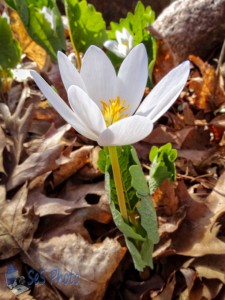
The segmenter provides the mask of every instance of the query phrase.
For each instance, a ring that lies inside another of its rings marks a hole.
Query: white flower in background
[[[148,59],[146,50],[144,44],[140,44],[132,49],[121,65],[117,76],[111,62],[105,53],[99,48],[95,46],[89,47],[84,56],[80,74],[64,53],[58,52],[58,59],[60,72],[63,82],[68,94],[70,108],[50,86],[46,82],[37,72],[31,70],[31,74],[35,81],[50,103],[67,122],[76,130],[81,134],[88,138],[98,142],[99,145],[104,146],[133,144],[149,135],[153,128],[153,123],[165,113],[178,97],[186,82],[189,74],[189,62],[187,61],[178,66],[165,76],[153,89],[140,105],[148,77]]]
[[[48,21],[50,25],[52,30],[56,31],[56,24],[55,15],[53,11],[52,10],[45,6],[44,5],[40,11],[40,13],[42,13],[47,21]]]
[[[118,57],[125,58],[133,47],[134,47],[134,42],[133,37],[126,28],[123,28],[121,32],[117,30],[116,33],[116,37],[117,41],[113,40],[108,40],[104,42],[104,47],[106,48],[118,56]]]
[[[10,24],[10,18],[7,12],[4,10],[1,16],[3,16],[1,17],[6,19],[8,24]]]

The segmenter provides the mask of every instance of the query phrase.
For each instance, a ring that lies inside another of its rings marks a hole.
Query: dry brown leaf
[[[24,162],[19,165],[17,165],[12,174],[8,182],[7,183],[7,190],[10,190],[23,183],[29,180],[31,180],[38,176],[54,169],[58,166],[57,165],[56,161],[60,155],[63,146],[61,145],[57,145],[45,150],[44,152],[37,152],[30,155]]]
[[[188,296],[188,298],[188,299],[192,300],[200,300],[205,299],[207,300],[218,299],[217,296],[220,292],[222,288],[222,284],[220,281],[216,280],[208,280],[204,278],[197,278],[193,287]],[[183,299],[186,300],[187,298],[186,298]]]
[[[223,79],[220,73],[218,79],[214,68],[206,62],[203,62],[200,58],[190,54],[189,58],[193,63],[193,64],[197,66],[201,73],[202,77],[192,78],[190,81],[189,88],[195,91],[195,97],[194,104],[198,109],[202,109],[205,111],[211,111],[215,106],[219,107],[218,106],[225,102],[224,83]]]
[[[178,208],[178,203],[179,205],[178,199],[175,194],[175,186],[167,179],[162,182],[162,183],[159,188],[156,189],[153,195],[153,201],[160,215],[163,215],[170,216],[174,215]]]
[[[83,146],[81,148],[70,153],[69,158],[65,163],[61,163],[58,169],[53,172],[53,186],[55,187],[57,186],[74,174],[80,169],[88,163],[90,162],[90,156],[94,146]]]
[[[180,224],[185,217],[186,213],[184,207],[180,207],[172,216],[168,217],[169,216],[164,217],[158,216],[158,219],[159,233],[161,237],[168,234],[169,233],[175,232],[178,228]],[[158,250],[158,247],[157,248]]]
[[[215,153],[215,149],[197,150],[194,148],[192,149],[182,149],[178,151],[179,158],[182,158],[191,161],[191,162],[193,165],[193,166],[197,167],[204,164],[204,161],[209,161],[209,159],[211,160]]]
[[[156,128],[153,131],[148,137],[143,140],[151,144],[162,145],[167,143],[171,143],[177,146],[175,147],[179,149],[182,147],[182,146],[187,137],[193,129],[193,127],[184,128],[180,130],[174,131],[173,131],[169,128],[167,126],[161,125]]]
[[[46,241],[34,241],[28,252],[30,259],[24,256],[23,257],[24,261],[34,268],[40,270],[41,268],[45,269],[44,275],[48,281],[64,293],[68,298],[73,296],[77,299],[86,299],[99,300],[103,298],[108,281],[114,272],[125,253],[126,249],[121,247],[119,243],[115,240],[107,238],[101,243],[97,244],[90,244],[79,235],[73,234],[62,235],[62,236],[50,238]],[[62,280],[53,280],[51,272],[55,269],[58,269],[60,274],[65,274],[71,272],[74,274],[78,273],[80,277],[78,284],[63,284]]]
[[[59,198],[52,197],[48,197],[41,193],[40,189],[35,189],[30,192],[28,196],[27,207],[34,207],[35,214],[41,216],[41,217],[54,214],[65,215],[71,214],[74,209],[90,207],[90,204],[94,204],[97,200],[99,207],[105,210],[109,210],[108,206],[108,202],[105,194],[104,183],[100,182],[95,184],[76,184],[69,181],[66,185],[62,192],[59,194]]]
[[[194,284],[195,280],[197,276],[196,272],[193,269],[189,268],[181,268],[180,271],[183,275],[184,276],[187,288],[182,292],[180,296],[180,300],[183,300],[188,299],[190,292]]]
[[[36,62],[40,70],[42,70],[49,62],[49,58],[45,50],[30,38],[30,36],[28,35],[20,18],[16,11],[11,11],[10,14],[10,22],[11,28],[16,38],[19,42],[22,48],[24,54],[25,53],[29,59]]]
[[[187,206],[187,213],[186,217],[181,224],[178,229],[172,237],[173,243],[174,248],[178,254],[184,255],[188,255],[194,257],[202,256],[208,254],[223,254],[225,250],[225,244],[222,240],[218,238],[218,234],[220,229],[219,221],[225,212],[225,204],[223,196],[219,195],[217,201],[214,196],[215,191],[208,197],[207,201],[196,201],[191,198],[187,191],[185,185],[181,182],[178,186],[176,193],[181,202],[181,205]],[[224,180],[224,175],[222,175],[219,182]]]
[[[88,241],[92,243],[92,239],[90,236],[90,231],[92,231],[92,227],[87,229],[85,225],[87,221],[95,221],[101,225],[101,223],[108,224],[112,219],[111,213],[109,209],[108,201],[104,195],[100,199],[98,204],[91,205],[90,207],[86,207],[75,210],[71,215],[67,216],[60,216],[55,217],[55,221],[53,218],[47,219],[45,227],[45,240],[56,236],[60,236],[66,233],[75,233],[81,235]]]
[[[160,294],[153,298],[155,300],[172,300],[172,298],[176,282],[175,273],[172,273],[168,279],[166,285],[163,290]]]
[[[32,113],[33,109],[33,104],[30,104],[24,111],[24,105],[27,98],[29,94],[29,87],[24,87],[17,105],[15,111],[11,112],[8,106],[4,103],[0,103],[0,110],[1,116],[4,121],[4,130],[9,133],[12,141],[12,153],[14,157],[15,163],[18,163],[20,159],[23,147],[23,143],[27,136],[27,135],[33,115]],[[14,160],[13,163],[10,164],[14,164]]]
[[[4,182],[4,178],[6,175],[5,169],[4,167],[3,152],[6,146],[6,138],[4,133],[1,127],[0,128],[0,179],[1,183]]]
[[[225,283],[225,277],[224,273],[225,267],[225,255],[205,255],[207,256],[197,258],[192,261],[189,266],[193,268],[197,271],[199,277],[201,278],[203,277],[209,279],[216,279],[220,280],[224,285]]]
[[[91,200],[91,195],[92,196],[96,199],[96,195],[100,202],[100,200],[103,195],[105,198],[105,194],[104,181],[98,182],[99,183],[82,184],[78,182],[75,182],[71,180],[66,183],[63,190],[59,193],[59,197],[60,197],[69,201],[79,203],[80,200],[81,205],[86,198],[86,201],[90,200],[90,204],[96,204],[99,202]],[[109,204],[108,200],[106,199],[108,204]]]
[[[92,180],[101,176],[102,176],[102,174],[99,169],[98,166],[97,161],[98,163],[99,151],[102,149],[98,146],[96,147],[94,147],[90,154],[90,162],[80,169],[78,173],[78,177],[83,180]]]
[[[20,188],[20,189],[14,196],[12,200],[6,201],[4,205],[1,210],[0,221],[0,259],[5,259],[13,256],[22,251],[26,251],[28,249],[33,238],[33,234],[37,228],[38,222],[38,218],[34,214],[32,209],[28,210],[24,208],[25,204],[27,200],[27,196],[28,190],[26,184]]]
[[[33,297],[38,300],[64,300],[62,296],[60,295],[56,289],[52,289],[54,288],[47,282],[44,282],[46,283],[42,285],[38,284],[35,284],[33,293]],[[76,300],[75,298],[74,300]]]
[[[30,192],[28,198],[27,205],[25,206],[30,206],[30,205],[34,206],[34,211],[35,215],[37,215],[41,217],[48,215],[56,214],[61,215],[66,215],[70,214],[73,209],[78,208],[79,208],[80,202],[76,203],[68,201],[58,198],[52,198],[48,197],[43,194],[38,190],[33,190],[35,191]],[[84,201],[83,206],[84,207],[88,207],[89,205],[85,202]]]
[[[172,54],[169,48],[164,41],[159,39],[157,42],[157,53],[156,62],[154,68],[153,75],[154,81],[155,83],[159,82],[161,78],[165,76],[175,65]],[[151,27],[150,30],[151,32]]]
[[[33,149],[34,152],[29,155],[25,161],[15,167],[12,174],[7,183],[7,189],[9,190],[27,181],[35,178],[40,175],[42,175],[49,171],[51,171],[58,167],[57,159],[59,158],[63,148],[63,144],[60,144],[62,138],[65,133],[70,129],[70,125],[64,125],[58,129],[53,131],[54,132],[45,138],[44,136],[42,143],[38,145],[37,150]]]

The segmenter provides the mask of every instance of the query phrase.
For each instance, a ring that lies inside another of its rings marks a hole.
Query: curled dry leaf
[[[58,185],[67,179],[72,175],[74,174],[80,169],[88,163],[90,162],[90,156],[92,151],[94,147],[92,146],[83,146],[81,148],[70,153],[69,158],[65,163],[60,164],[59,168],[53,172],[53,185],[56,186]]]
[[[217,279],[221,281],[221,283],[225,284],[225,278],[224,274],[225,266],[225,255],[219,255],[221,256],[215,255],[205,255],[207,256],[197,258],[193,260],[193,261],[190,265],[190,267],[194,268],[197,272],[199,277],[203,277],[209,279]]]
[[[39,269],[43,268],[45,270],[43,274],[49,282],[63,292],[68,298],[73,296],[77,299],[87,299],[98,300],[102,299],[107,285],[107,283],[123,257],[127,249],[121,247],[119,243],[115,240],[107,238],[101,243],[97,244],[90,244],[79,235],[73,234],[64,235],[51,238],[45,241],[34,241],[28,252],[30,259],[23,255],[23,260],[35,269]],[[59,279],[60,275],[64,276],[69,273],[79,274],[79,283],[65,284]],[[53,279],[53,272],[55,276]]]
[[[4,205],[1,209],[0,220],[0,259],[5,259],[13,256],[22,251],[26,251],[28,249],[33,238],[33,234],[37,228],[38,222],[38,218],[34,214],[32,209],[28,210],[24,209],[25,204],[27,200],[27,196],[28,190],[26,184],[20,188],[20,189],[14,196],[12,200],[6,201]]]
[[[175,273],[172,273],[168,279],[166,285],[163,290],[160,294],[153,298],[155,300],[172,300],[172,298],[176,282]]]
[[[187,287],[181,294],[183,298],[181,299],[188,299],[190,293],[194,284],[195,280],[197,276],[196,272],[193,269],[189,268],[181,268],[180,271],[184,277],[185,279],[186,285]]]
[[[94,147],[90,154],[90,160],[88,164],[87,164],[79,170],[78,175],[80,179],[87,180],[91,180],[99,177],[103,175],[102,174],[99,169],[98,166],[97,161],[98,163],[99,151],[102,149],[98,146],[96,147]]]

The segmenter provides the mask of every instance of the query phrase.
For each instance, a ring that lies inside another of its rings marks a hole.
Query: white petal
[[[117,93],[121,98],[121,100],[126,100],[126,105],[129,104],[130,106],[128,112],[129,115],[132,115],[139,105],[144,93],[148,76],[148,59],[146,50],[144,44],[139,44],[131,50],[121,65],[118,75],[117,89]]]
[[[113,52],[115,49],[118,49],[118,43],[114,40],[108,40],[104,42],[104,47]]]
[[[125,58],[127,55],[129,51],[128,47],[126,45],[122,44],[118,44],[118,51],[121,57]]]
[[[93,140],[97,140],[97,136],[90,130],[78,119],[74,113],[62,99],[47,83],[37,72],[33,71],[30,72],[30,73],[37,85],[43,93],[47,99],[55,109],[63,118],[64,120],[70,124],[76,130],[81,134]]]
[[[122,29],[123,37],[124,39],[128,40],[131,35],[130,35],[129,31],[125,28]]]
[[[116,32],[116,38],[119,44],[121,44],[123,39],[123,33],[117,30],[116,30],[115,34]]]
[[[95,133],[96,136],[99,136],[106,127],[106,125],[102,114],[99,108],[96,104],[80,87],[76,86],[71,86],[68,91],[68,94],[69,102],[76,116],[81,119],[90,130]]]
[[[134,42],[132,34],[131,36],[130,34],[128,42],[128,47],[130,51],[134,46]]]
[[[104,42],[104,47],[106,48],[115,54],[119,57],[123,58],[126,56],[122,54],[118,49],[118,42],[117,42],[113,40],[108,40]]]
[[[145,116],[149,118],[154,122],[162,116],[170,107],[175,101],[183,89],[188,78],[190,70],[190,65],[189,61],[186,61],[181,64],[172,70],[156,85],[137,110],[136,115]]]
[[[116,98],[115,91],[116,77],[116,73],[114,68],[111,62],[105,53],[99,48],[95,46],[90,46],[84,56],[82,65],[80,73],[84,81],[87,91],[87,92],[91,99],[93,99],[100,108],[100,100],[106,101],[112,98]]]
[[[132,116],[127,118],[126,118],[119,121],[113,124],[103,131],[98,140],[98,144],[102,146],[118,145],[124,145],[136,143],[144,138],[148,135],[149,135],[153,128],[153,124],[150,119],[144,117],[138,116]]]
[[[58,54],[58,60],[59,68],[62,80],[67,91],[71,85],[76,85],[80,87],[85,90],[86,90],[83,80],[78,71],[73,64],[65,54],[59,51],[58,50],[57,56]]]

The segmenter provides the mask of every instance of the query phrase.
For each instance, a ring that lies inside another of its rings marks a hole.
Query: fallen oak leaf
[[[5,259],[13,256],[17,254],[22,251],[26,251],[28,249],[33,238],[33,235],[37,228],[39,218],[35,216],[32,209],[27,210],[24,207],[27,200],[28,189],[25,183],[20,189],[14,196],[11,201],[5,201],[5,204],[2,206],[0,214],[0,259]]]

